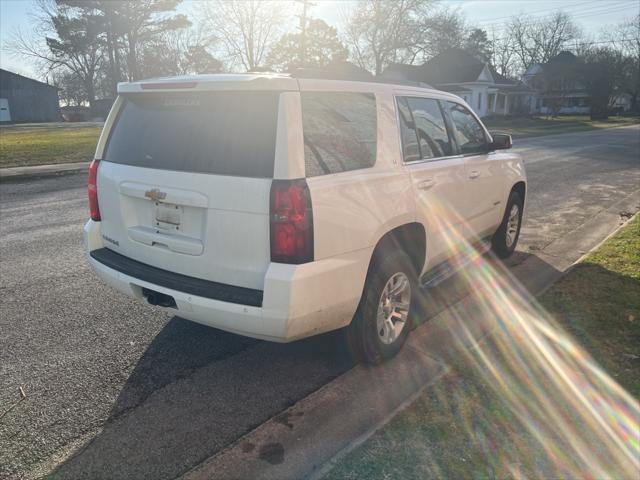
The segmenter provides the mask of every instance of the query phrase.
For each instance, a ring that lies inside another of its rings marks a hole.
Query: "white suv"
[[[286,342],[349,326],[347,331],[363,360],[376,363],[395,354],[406,340],[420,287],[440,278],[460,245],[490,238],[495,252],[502,257],[512,254],[519,236],[527,183],[521,158],[505,149],[512,147],[509,135],[490,135],[471,109],[458,97],[438,90],[382,83],[300,78],[270,74],[188,76],[121,84],[117,100],[105,124],[89,174],[90,219],[85,227],[85,241],[90,263],[102,280],[124,293],[175,312],[180,317],[236,333],[272,341]]]

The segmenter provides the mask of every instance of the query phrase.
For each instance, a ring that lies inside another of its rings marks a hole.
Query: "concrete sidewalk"
[[[88,172],[89,162],[78,162],[74,163],[54,164],[32,166],[16,167],[0,168],[0,181],[18,181],[49,176],[63,175],[84,172]]]

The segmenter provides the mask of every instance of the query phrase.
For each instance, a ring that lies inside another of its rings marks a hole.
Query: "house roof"
[[[437,84],[465,83],[476,81],[484,69],[485,64],[462,49],[453,48],[441,53],[437,55],[422,65],[418,66],[399,64],[392,64],[383,72],[383,76],[391,78],[401,75],[408,80],[427,83],[432,85]]]
[[[517,85],[521,83],[516,80],[511,79],[505,76],[498,73],[494,68],[490,66],[490,70],[496,84],[501,85]]]
[[[503,93],[526,93],[532,91],[520,81],[511,79],[496,72],[494,68],[461,49],[450,49],[436,56],[422,65],[391,64],[383,73],[382,78],[390,80],[407,80],[417,82],[424,82],[435,86],[441,90],[454,93],[459,93],[472,91],[460,85],[480,81],[488,82],[490,87],[496,88]],[[484,69],[489,71],[483,76]]]
[[[581,60],[575,55],[568,51],[561,51],[560,53],[550,59],[545,63],[542,64],[538,63],[530,65],[524,75],[524,77],[534,77],[540,74],[544,71],[551,72],[557,72],[578,64]]]
[[[8,70],[0,68],[0,73],[5,74],[7,74],[14,77],[17,77],[22,80],[26,80],[31,82],[57,90],[61,89],[57,87],[41,81],[12,72]]]
[[[562,51],[557,55],[548,60],[545,65],[558,64],[573,64],[578,62],[578,57],[572,53],[568,51]]]

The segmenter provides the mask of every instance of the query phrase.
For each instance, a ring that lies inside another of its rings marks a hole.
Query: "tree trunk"
[[[107,46],[109,62],[111,88],[110,88],[112,97],[115,98],[117,95],[118,72],[116,67],[113,36],[111,26],[112,25],[108,24],[107,31]]]
[[[592,97],[592,102],[590,112],[590,120],[603,120],[608,118],[608,98],[603,101],[602,99]]]
[[[93,114],[93,108],[95,100],[95,95],[94,78],[87,78],[84,83],[90,110],[91,114],[92,116]]]
[[[138,71],[136,49],[136,42],[135,35],[131,32],[127,34],[128,46],[129,46],[128,57],[128,61],[127,59],[129,74],[129,80],[132,81],[138,80]]]
[[[120,65],[119,58],[118,37],[115,35],[113,27],[115,20],[113,12],[108,8],[105,13],[106,18],[107,36],[107,46],[110,75],[110,86],[111,94],[114,99],[117,95],[117,85],[120,80]]]

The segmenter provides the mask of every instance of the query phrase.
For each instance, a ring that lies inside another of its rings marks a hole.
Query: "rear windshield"
[[[279,92],[200,92],[184,94],[135,94],[125,96],[125,102],[112,129],[103,159],[111,162],[141,167],[223,175],[268,178],[273,177]]]

